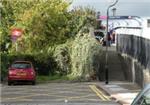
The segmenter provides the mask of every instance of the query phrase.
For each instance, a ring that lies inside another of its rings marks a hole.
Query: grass
[[[37,78],[37,82],[41,82],[39,83],[44,82],[54,82],[54,81],[58,82],[65,81],[69,81],[69,77],[67,76],[61,76],[57,74],[56,75],[42,76],[38,75]]]

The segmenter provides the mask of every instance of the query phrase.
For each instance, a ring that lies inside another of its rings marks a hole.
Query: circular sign
[[[11,32],[11,36],[14,37],[21,37],[22,33],[23,33],[22,29],[12,29]]]

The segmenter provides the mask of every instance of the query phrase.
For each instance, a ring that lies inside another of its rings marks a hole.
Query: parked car
[[[150,84],[146,85],[144,89],[140,92],[134,100],[131,105],[150,105]]]
[[[36,82],[36,73],[32,63],[29,61],[16,61],[13,63],[12,64],[9,68],[8,73],[8,85],[10,85],[14,83],[14,82],[23,81],[30,81],[34,86]]]

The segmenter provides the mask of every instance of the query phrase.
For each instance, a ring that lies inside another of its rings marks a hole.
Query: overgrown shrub
[[[96,74],[97,70],[98,67],[96,67],[95,62],[96,59],[101,56],[102,52],[101,50],[102,50],[100,45],[96,41],[94,37],[90,34],[89,33],[89,28],[85,27],[84,26],[83,30],[81,30],[75,39],[72,45],[71,52],[71,71],[72,69],[71,77],[72,77],[83,80],[89,80],[91,77],[92,76]],[[98,55],[100,56],[97,56]]]
[[[57,62],[57,68],[58,66],[57,71],[57,72],[62,75],[65,75],[70,73],[70,55],[69,46],[68,48],[67,44],[63,44],[58,46],[57,46],[54,53],[54,57],[56,62]]]

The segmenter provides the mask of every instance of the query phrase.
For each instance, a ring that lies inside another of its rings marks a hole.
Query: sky
[[[120,15],[119,16],[121,15],[132,16],[130,15],[135,16],[146,17],[150,17],[150,0],[119,0],[117,4],[114,6],[117,10],[116,11],[116,15]],[[93,8],[97,11],[100,11],[101,13],[101,15],[106,15],[106,12],[107,8],[111,3],[109,2],[110,0],[73,0],[73,2],[71,6],[70,7],[71,10],[73,7],[80,6],[89,6]],[[110,12],[109,12],[111,16],[112,12],[110,8]],[[116,0],[111,0],[113,1],[114,1]]]

